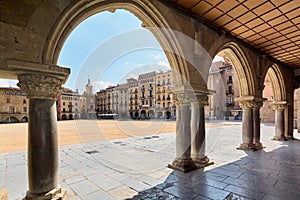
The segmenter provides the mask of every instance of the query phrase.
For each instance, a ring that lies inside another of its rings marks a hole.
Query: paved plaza
[[[274,126],[270,124],[261,124],[262,142],[265,148],[259,151],[241,151],[236,149],[241,143],[241,123],[220,122],[214,122],[206,129],[207,139],[206,147],[208,156],[215,164],[204,169],[200,169],[186,174],[172,170],[166,167],[175,159],[175,132],[162,134],[142,135],[131,134],[135,137],[120,138],[108,140],[90,141],[79,144],[60,146],[59,151],[60,156],[59,175],[61,187],[66,188],[69,200],[128,199],[221,199],[261,199],[265,200],[276,199],[300,199],[300,144],[298,140],[280,142],[271,140],[274,135]],[[0,154],[0,186],[8,190],[9,200],[20,199],[25,196],[27,188],[27,178],[26,151]],[[295,136],[300,135],[295,131]]]

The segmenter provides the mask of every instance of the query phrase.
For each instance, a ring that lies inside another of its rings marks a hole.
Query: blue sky
[[[65,86],[72,89],[78,89],[82,93],[89,77],[94,87],[94,92],[113,84],[124,83],[126,79],[131,77],[136,78],[138,74],[153,71],[157,71],[160,69],[165,71],[171,68],[161,47],[151,32],[146,29],[141,27],[141,21],[128,11],[122,10],[117,10],[113,13],[106,11],[94,15],[85,20],[74,29],[65,42],[59,57],[58,65],[71,68],[71,74]],[[0,79],[0,85],[5,86],[15,86],[17,81],[6,80]]]

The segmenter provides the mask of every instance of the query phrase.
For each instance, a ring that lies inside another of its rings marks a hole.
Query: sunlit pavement
[[[61,187],[67,189],[68,199],[89,199],[93,200],[104,199],[124,199],[128,198],[139,199],[259,199],[300,199],[300,144],[299,140],[280,142],[271,140],[274,134],[274,125],[261,125],[262,143],[267,147],[260,151],[252,152],[236,150],[241,140],[241,126],[239,122],[231,126],[219,122],[218,126],[207,129],[207,148],[208,156],[215,164],[208,167],[203,170],[199,170],[185,174],[180,172],[174,171],[166,167],[175,157],[175,134],[171,133],[94,142],[60,147],[60,158],[59,175]],[[16,152],[18,153],[0,154],[1,186],[8,190],[9,199],[20,199],[26,195],[27,183],[26,152]],[[295,136],[300,135],[295,131]]]

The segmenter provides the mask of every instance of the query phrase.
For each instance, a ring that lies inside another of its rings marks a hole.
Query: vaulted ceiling
[[[278,60],[293,68],[300,68],[300,0],[217,0],[168,0],[177,6],[194,16],[209,23],[218,28],[229,32],[234,36]]]

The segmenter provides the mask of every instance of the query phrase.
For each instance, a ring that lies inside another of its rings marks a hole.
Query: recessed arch
[[[219,55],[232,64],[237,74],[237,77],[239,85],[240,95],[241,97],[246,96],[255,96],[255,87],[253,75],[248,61],[244,53],[240,47],[235,43],[234,42],[230,42],[225,44],[215,53],[215,55]]]
[[[143,0],[113,0],[109,1],[92,1],[83,3],[76,1],[67,7],[60,17],[59,16],[51,29],[51,31],[48,36],[43,52],[43,63],[48,64],[57,64],[59,54],[66,39],[76,26],[89,17],[97,13],[105,11],[109,11],[113,12],[117,9],[123,9],[132,13],[143,22],[142,26],[147,28],[151,31],[162,47],[172,68],[177,73],[174,73],[174,80],[176,85],[182,85],[189,81],[189,77],[188,68],[178,41],[176,39],[176,34],[171,29],[166,20],[153,4],[152,2]]]
[[[268,69],[266,72],[264,77],[269,76],[270,79],[272,84],[274,96],[274,101],[286,101],[286,91],[283,77],[282,73],[280,69],[277,64],[272,64]]]

